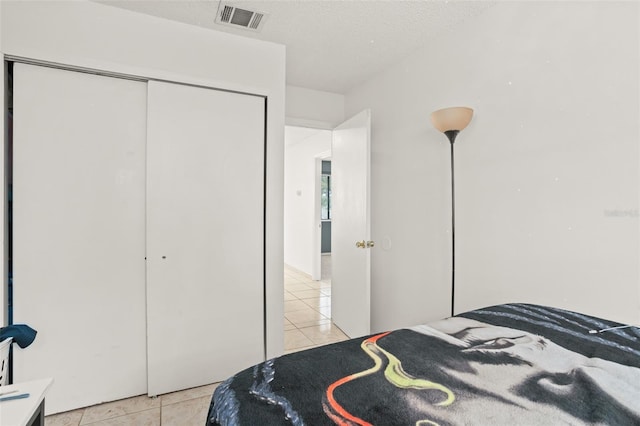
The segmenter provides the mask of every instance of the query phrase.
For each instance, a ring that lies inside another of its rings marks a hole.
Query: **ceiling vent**
[[[242,28],[257,32],[261,31],[268,14],[244,9],[220,2],[215,22],[219,24],[231,26],[238,28]]]

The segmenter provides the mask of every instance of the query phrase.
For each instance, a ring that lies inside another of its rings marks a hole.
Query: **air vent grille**
[[[249,26],[249,27],[253,29],[257,29],[259,27],[263,17],[264,17],[264,15],[260,13],[255,13],[253,17]]]
[[[221,3],[219,7],[216,19],[216,23],[254,31],[258,32],[261,31],[266,19],[267,13],[248,10],[240,8],[227,4]]]
[[[221,14],[221,21],[228,23],[231,19],[231,16],[233,12],[234,8],[229,6],[224,6],[223,10]]]

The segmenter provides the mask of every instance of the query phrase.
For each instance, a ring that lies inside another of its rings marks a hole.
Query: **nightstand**
[[[5,426],[44,426],[44,407],[45,395],[49,388],[53,382],[52,378],[38,380],[20,383],[0,387],[0,395],[13,390],[17,390],[17,392],[1,395],[0,398],[28,393],[30,397],[18,399],[0,401],[0,425]]]

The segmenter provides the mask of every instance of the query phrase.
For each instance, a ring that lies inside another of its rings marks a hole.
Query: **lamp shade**
[[[431,119],[435,128],[441,132],[452,131],[462,131],[470,122],[473,115],[473,109],[466,107],[451,107],[438,110],[431,114]]]

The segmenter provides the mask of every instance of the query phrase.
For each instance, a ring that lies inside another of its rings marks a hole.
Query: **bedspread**
[[[240,372],[222,383],[214,392],[207,420],[207,425],[411,425],[422,426],[445,425],[532,425],[585,424],[640,425],[640,330],[630,327],[598,332],[621,324],[574,312],[530,304],[504,304],[463,313],[450,318],[415,327],[376,334],[274,358]]]

